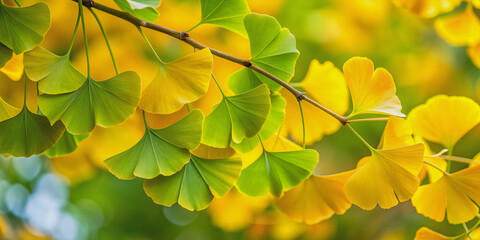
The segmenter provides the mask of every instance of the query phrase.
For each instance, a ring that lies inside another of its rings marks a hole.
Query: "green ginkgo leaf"
[[[7,6],[0,2],[0,27],[0,42],[7,46],[8,48],[12,49],[15,54],[19,54],[33,48],[43,41],[44,36],[50,27],[50,12],[46,3],[37,3],[28,7],[13,7]]]
[[[206,159],[198,157],[192,154],[191,159],[179,172],[171,176],[159,176],[153,179],[144,181],[144,189],[146,193],[155,203],[167,206],[170,206],[177,202],[183,207],[189,210],[202,210],[206,208],[215,196],[220,197],[225,195],[232,187],[239,176],[242,166],[241,160],[237,158],[227,159]]]
[[[52,158],[54,157],[58,157],[63,156],[69,154],[73,152],[77,149],[79,143],[89,137],[89,134],[79,135],[73,135],[67,131],[64,131],[63,135],[61,137],[55,145],[46,151],[45,152],[46,155]]]
[[[12,106],[3,100],[4,99],[0,97],[0,122],[1,122],[14,116],[18,114],[19,111],[20,113],[20,109],[18,109]]]
[[[15,116],[0,123],[0,154],[11,155],[17,157],[28,157],[35,154],[40,154],[54,145],[60,138],[65,129],[61,122],[57,122],[51,126],[48,120],[45,116],[35,114],[29,111],[25,105],[22,110]]]
[[[36,48],[24,54],[24,61],[25,71],[28,77],[32,80],[38,82],[38,88],[42,93],[53,94],[60,94],[74,91],[81,87],[86,80],[86,77],[73,67],[70,61],[70,54],[68,53],[62,56],[58,56],[41,47],[36,47]]]
[[[48,118],[52,124],[59,120],[63,122],[67,130],[71,133],[77,135],[85,134],[89,132],[97,125],[104,127],[110,127],[121,123],[134,113],[140,98],[140,78],[136,72],[129,71],[120,74],[110,79],[103,81],[96,81],[91,78],[87,78],[86,82],[77,90],[69,93],[54,95],[43,94],[38,97],[38,102],[40,109]]]
[[[264,151],[256,161],[243,170],[236,184],[238,190],[250,196],[264,196],[270,193],[276,196],[280,196],[285,191],[292,188],[310,176],[314,169],[318,161],[318,153],[310,149],[304,150],[280,152],[274,152]]]
[[[190,159],[190,150],[197,148],[200,143],[204,114],[199,110],[194,110],[175,123],[165,128],[159,129],[153,129],[147,126],[143,138],[134,146],[128,150],[106,160],[105,163],[109,170],[116,176],[121,179],[132,179],[136,177],[151,179],[161,174],[166,176],[171,175],[179,171]]]
[[[240,143],[231,142],[230,146],[240,153],[245,153],[249,152],[260,144],[259,136],[263,140],[267,139],[271,136],[279,129],[283,122],[285,115],[286,100],[278,93],[272,93],[270,97],[271,101],[271,107],[270,112],[263,126],[258,135],[251,138],[246,138]]]
[[[251,57],[251,62],[284,81],[289,82],[294,74],[296,61],[300,52],[296,49],[296,42],[295,38],[288,29],[282,28],[276,19],[271,16],[253,13],[250,13],[244,17],[244,24],[250,41]],[[240,93],[253,88],[263,83],[267,84],[270,89],[274,91],[280,90],[281,86],[276,83],[272,80],[248,68],[246,68],[236,72],[229,77],[228,82],[229,88],[236,93]]]
[[[199,24],[207,23],[212,24],[228,29],[241,35],[246,36],[245,28],[243,24],[243,20],[244,16],[250,12],[247,2],[244,0],[201,0],[201,20]]]
[[[0,68],[1,68],[11,59],[13,55],[13,51],[4,45],[5,44],[0,43]]]
[[[203,128],[202,143],[213,147],[222,148],[229,146],[232,141],[237,143],[241,142],[246,138],[250,138],[254,136],[260,131],[266,120],[270,110],[270,102],[269,91],[266,85],[261,85],[242,94],[222,98],[224,99],[215,107],[211,114],[206,117]]]
[[[141,19],[148,21],[155,21],[157,20],[159,15],[156,9],[160,5],[161,1],[162,0],[114,0],[115,3],[119,6],[121,10],[129,13]]]

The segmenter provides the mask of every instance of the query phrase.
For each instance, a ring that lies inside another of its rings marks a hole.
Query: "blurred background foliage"
[[[377,209],[366,212],[353,205],[347,213],[311,226],[291,221],[272,204],[272,197],[254,198],[242,195],[234,189],[223,198],[214,200],[209,209],[199,212],[190,212],[178,206],[165,207],[154,204],[143,192],[141,180],[121,181],[105,170],[103,160],[132,146],[143,134],[141,114],[138,112],[123,124],[106,130],[98,126],[73,154],[54,159],[38,156],[17,159],[0,157],[0,231],[6,239],[178,239],[397,239],[412,239],[420,226],[427,226],[451,236],[462,232],[461,226],[452,226],[447,223],[437,223],[417,214],[409,201],[388,210]],[[435,94],[462,95],[480,101],[480,69],[476,68],[465,52],[465,47],[456,47],[446,42],[434,29],[432,19],[422,19],[405,9],[397,8],[388,0],[248,0],[251,11],[272,15],[295,35],[300,53],[293,82],[301,81],[306,74],[310,60],[331,61],[340,69],[345,61],[353,56],[364,56],[373,60],[376,67],[384,67],[392,73],[397,86],[397,93],[402,102],[404,114]],[[139,72],[144,87],[154,77],[156,67],[154,58],[134,26],[117,18],[98,12],[108,34],[121,71],[132,70]],[[321,141],[309,147],[318,150],[321,158],[316,173],[329,174],[352,169],[361,157],[368,155],[368,150],[346,129],[341,128],[337,133],[323,137]],[[45,0],[51,9],[52,27],[41,45],[58,55],[67,50],[76,18],[77,6],[73,1],[59,0]],[[157,23],[176,30],[187,30],[200,20],[200,5],[198,0],[164,0],[159,9],[160,17]],[[191,36],[204,44],[239,57],[248,58],[249,46],[247,40],[226,30],[210,25],[202,25],[191,32]],[[92,74],[95,79],[106,80],[115,74],[101,33],[92,16],[87,14],[87,27],[92,63]],[[144,30],[163,60],[172,61],[193,51],[191,47],[177,40],[149,30]],[[8,102],[18,107],[22,105],[23,82],[8,80],[15,77],[5,72],[0,74],[0,95]],[[454,155],[471,158],[479,151],[480,126],[478,126],[458,143]],[[214,72],[228,95],[226,80],[229,75],[242,67],[219,58],[214,58]],[[372,144],[379,142],[384,123],[356,123],[361,134]],[[207,115],[221,98],[215,84],[211,84],[207,96],[194,103],[193,107],[201,108]],[[147,115],[153,127],[167,126],[185,114],[186,108],[170,115]],[[83,72],[87,70],[81,34],[78,34],[73,51],[73,64]],[[36,109],[36,93],[33,82],[29,82],[28,107]],[[22,5],[29,5],[38,1],[22,0]],[[103,4],[114,6],[113,1],[99,0]]]

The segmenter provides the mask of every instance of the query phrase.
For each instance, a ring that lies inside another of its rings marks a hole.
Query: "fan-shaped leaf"
[[[0,123],[0,154],[4,154],[19,157],[28,157],[32,155],[42,153],[54,145],[60,138],[65,128],[61,122],[57,122],[51,126],[48,120],[45,116],[35,114],[31,112],[24,106],[23,109],[14,117]]]
[[[310,176],[314,169],[318,161],[318,152],[309,149],[307,150],[276,152],[263,151],[259,158],[249,166],[243,170],[236,184],[238,190],[250,196],[263,196],[270,193],[276,196],[281,196],[284,191],[292,188]]]
[[[244,17],[244,24],[250,41],[251,57],[251,62],[260,67],[284,81],[289,82],[294,74],[295,66],[299,53],[296,47],[296,42],[295,38],[288,29],[282,28],[276,19],[271,16],[253,13],[250,13]],[[248,68],[245,68],[231,75],[228,81],[229,88],[237,94],[253,88],[263,83],[267,84],[270,89],[274,91],[280,90],[281,86],[276,83],[272,80]]]
[[[211,114],[206,117],[203,129],[202,143],[210,146],[222,148],[229,146],[232,141],[238,143],[242,141],[246,138],[250,138],[254,136],[260,131],[266,120],[270,110],[270,101],[268,88],[263,84],[249,91],[238,95],[228,97],[224,97],[222,101],[215,107]]]
[[[118,124],[134,113],[140,96],[140,77],[134,72],[129,71],[120,74],[110,79],[103,81],[96,81],[90,78],[76,91],[68,93],[56,95],[52,95],[44,94],[39,96],[38,103],[41,110],[48,118],[52,124],[60,119],[64,124],[69,132],[76,135],[85,134],[89,132],[97,125],[104,127],[110,127]]]
[[[210,49],[206,48],[172,62],[161,64],[160,69],[155,78],[143,91],[139,106],[147,112],[159,114],[167,114],[175,112],[181,109],[186,103],[190,103],[200,98],[207,92],[211,76],[213,59]]]
[[[64,131],[63,135],[61,137],[56,144],[45,152],[46,155],[52,158],[54,157],[58,157],[69,154],[73,152],[77,149],[78,144],[84,140],[89,137],[89,134],[79,135],[73,135],[68,132],[69,131]]]
[[[13,51],[4,45],[5,44],[0,43],[0,68],[2,68],[11,58],[13,54]]]
[[[159,129],[153,129],[147,126],[146,131],[142,139],[134,146],[128,150],[106,160],[105,163],[112,173],[121,179],[132,179],[136,177],[151,179],[159,175],[171,175],[179,171],[190,159],[190,150],[197,148],[200,143],[202,125],[204,118],[203,113],[199,110],[194,110],[175,123],[165,128]]]
[[[204,23],[208,23],[212,24],[228,29],[237,33],[245,37],[246,33],[245,28],[243,24],[243,20],[244,16],[250,12],[247,2],[244,0],[201,0],[201,19],[200,24]]]
[[[0,2],[0,19],[3,19],[0,23],[0,42],[7,46],[9,48],[13,50],[15,54],[19,54],[31,49],[43,41],[44,36],[50,27],[50,12],[46,3],[38,3],[28,7],[19,7],[21,8],[7,6]]]
[[[0,97],[0,122],[1,122],[14,116],[18,114],[19,111],[20,113],[20,109],[18,109],[12,106],[3,100],[4,99]]]
[[[163,205],[170,206],[176,202],[185,208],[191,210],[201,210],[206,208],[213,199],[214,195],[221,196],[225,195],[231,188],[240,174],[241,168],[241,160],[237,158],[227,159],[205,159],[192,155],[190,161],[184,166],[182,170],[171,176],[159,176],[153,179],[144,181],[144,189],[147,195],[152,198],[154,202]]]
[[[159,15],[156,9],[154,9],[160,6],[161,0],[114,0],[114,1],[120,8],[120,9],[133,15],[141,19],[148,21],[155,21],[157,20]]]
[[[58,56],[41,47],[37,47],[30,52],[25,53],[24,59],[25,71],[28,77],[32,80],[38,82],[38,87],[39,91],[49,94],[58,94],[71,92],[78,89],[86,81],[86,77],[73,67],[69,59],[70,55],[69,53],[62,56]]]

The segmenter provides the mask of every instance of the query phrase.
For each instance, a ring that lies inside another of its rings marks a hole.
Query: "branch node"
[[[297,101],[300,102],[305,99],[305,95],[308,93],[305,92],[299,92],[297,96],[296,97]]]
[[[90,8],[94,7],[95,3],[93,0],[82,0],[82,5],[83,5],[88,8]]]
[[[189,36],[189,34],[187,32],[183,31],[184,32],[180,32],[179,36],[181,40],[186,40]]]

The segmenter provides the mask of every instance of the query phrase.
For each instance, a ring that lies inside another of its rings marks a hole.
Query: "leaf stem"
[[[358,119],[348,120],[348,123],[357,122],[363,122],[378,121],[388,121],[389,118],[367,118],[365,119]]]
[[[470,233],[469,234],[469,230],[466,224],[467,223],[462,223],[462,225],[464,228],[466,233],[470,240],[474,240],[473,239]]]
[[[73,35],[68,49],[67,54],[70,54],[73,47],[73,46],[75,39],[78,29],[78,28],[80,21],[80,8],[79,8],[77,17],[76,22],[74,29]]]
[[[354,130],[354,128],[349,125],[345,125],[356,135],[354,136],[358,136],[356,137],[361,140],[364,145],[368,147],[371,151],[376,151],[360,134]]]
[[[431,158],[441,158],[450,161],[458,162],[462,163],[469,164],[475,161],[472,159],[466,158],[455,156],[446,156],[442,155],[442,156],[433,155],[431,156],[426,156],[424,157]]]
[[[223,97],[227,97],[226,96],[223,91],[219,83],[213,73],[211,73],[211,75],[215,82]]]
[[[184,32],[188,32],[187,33],[193,30],[197,27],[203,23],[201,21],[199,22],[195,25],[189,29]]]
[[[303,136],[302,142],[303,140],[302,145],[303,149],[305,149],[306,141],[305,142],[306,136],[305,122],[304,115],[301,103],[303,101],[298,101],[300,111],[302,122],[302,129],[303,133],[302,138]]]
[[[137,26],[137,28],[146,42],[147,44],[150,48],[161,65],[164,65],[164,63],[159,56],[156,51],[153,47],[152,45],[144,33],[141,27],[139,26]]]
[[[86,55],[87,63],[87,78],[90,78],[91,76],[90,67],[90,63],[88,47],[87,35],[86,31],[85,20],[83,12],[83,6],[81,2],[82,1],[78,1],[80,15],[81,17],[83,34],[84,38],[84,42]]]
[[[24,88],[24,103],[23,107],[26,108],[27,108],[26,101],[27,103],[27,78],[25,73],[24,75],[24,81],[25,79]]]
[[[264,146],[263,142],[260,136],[261,135],[257,135],[258,137],[263,150],[265,153],[266,150]]]
[[[429,165],[433,167],[444,174],[445,175],[449,175],[449,173],[443,170],[439,167],[432,163],[425,160],[423,160],[424,163]]]
[[[446,171],[449,172],[450,172],[451,166],[451,160],[449,159],[447,159],[447,164]],[[452,147],[448,147],[448,150],[447,155],[451,157],[453,153],[453,145]]]
[[[237,57],[212,48],[209,48],[212,54],[227,60],[241,65],[269,78],[289,91],[298,99],[304,100],[309,103],[322,110],[336,119],[343,125],[347,125],[347,118],[336,113],[312,99],[306,96],[304,92],[299,91],[289,84],[274,75],[254,64],[250,60]],[[148,28],[167,35],[182,41],[198,49],[208,48],[207,46],[191,38],[187,32],[183,31],[176,31],[154,23],[142,20],[128,13],[117,10],[95,2],[93,0],[89,0],[84,3],[89,7],[92,7],[108,14],[115,16],[131,23],[139,28],[142,27]],[[81,0],[73,0],[76,1],[83,1]]]
[[[96,20],[100,28],[106,43],[108,49],[113,63],[116,74],[117,76],[119,73],[119,71],[114,57],[112,49],[109,43],[109,41],[103,26],[99,18],[92,8],[88,8]]]
[[[14,1],[18,7],[21,7],[21,4],[17,1],[19,0],[14,0]]]
[[[150,128],[147,121],[146,115],[144,110],[142,110],[142,114],[144,122],[145,128],[148,129]]]

